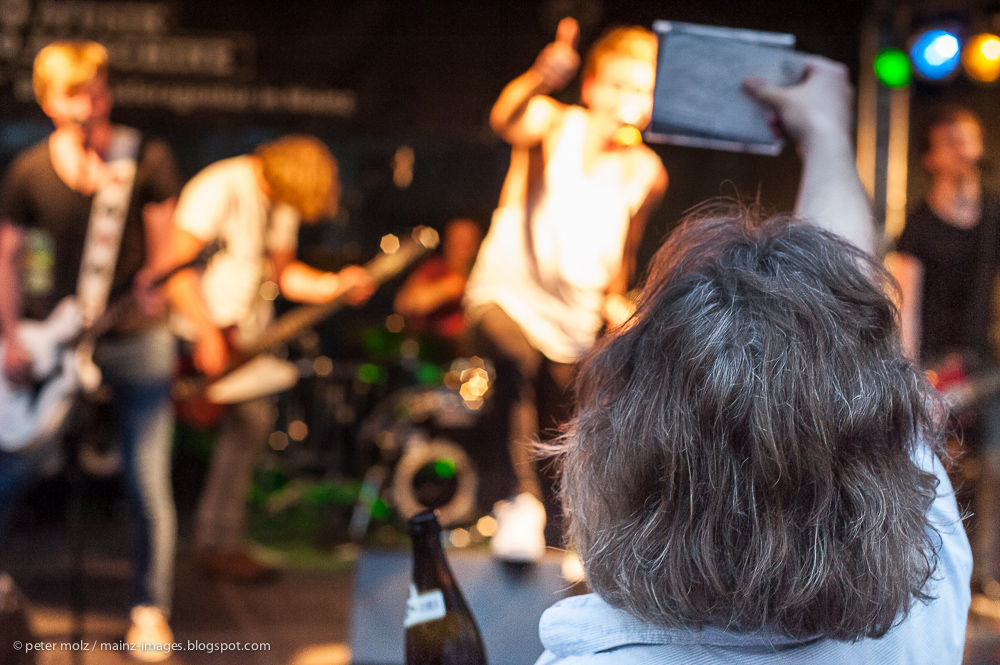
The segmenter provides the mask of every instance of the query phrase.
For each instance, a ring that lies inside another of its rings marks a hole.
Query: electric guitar
[[[209,426],[221,416],[221,409],[209,406],[232,404],[283,391],[292,387],[300,378],[298,367],[292,363],[280,360],[267,353],[276,345],[289,341],[344,307],[347,294],[341,294],[328,303],[298,306],[279,317],[250,342],[241,346],[232,345],[229,364],[222,374],[210,381],[200,375],[183,378],[175,382],[174,393],[179,411],[191,415],[186,419],[200,426]],[[420,226],[412,230],[411,237],[398,242],[394,238],[383,241],[383,252],[363,266],[377,285],[381,285],[395,278],[436,247],[439,241],[438,233],[432,228]]]
[[[984,399],[1000,392],[1000,368],[991,368],[974,374],[970,372],[959,355],[948,356],[927,373],[933,385],[943,396],[954,414],[959,414],[971,407],[979,405]]]
[[[134,294],[130,292],[113,301],[91,327],[83,329],[80,308],[74,296],[64,298],[44,321],[25,320],[19,323],[18,338],[31,357],[30,384],[13,384],[0,370],[0,451],[17,452],[43,444],[59,434],[77,394],[83,387],[96,388],[100,383],[99,371],[93,364],[90,354],[97,339],[112,329],[135,305]],[[220,248],[220,244],[214,243],[205,247],[193,260],[173,268],[151,282],[154,287],[161,285],[180,270],[205,264]],[[0,343],[0,359],[5,351],[5,344]]]

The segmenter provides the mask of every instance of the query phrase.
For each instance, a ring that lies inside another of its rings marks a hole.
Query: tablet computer
[[[653,28],[659,40],[652,120],[644,136],[647,142],[672,144],[771,155],[780,154],[784,142],[776,137],[768,123],[769,110],[745,94],[740,86],[745,77],[756,76],[787,86],[798,82],[804,75],[805,55],[792,50],[796,39],[792,34],[716,27],[670,21],[656,21]]]

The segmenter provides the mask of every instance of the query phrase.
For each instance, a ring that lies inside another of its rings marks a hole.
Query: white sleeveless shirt
[[[583,146],[588,114],[579,106],[568,107],[553,150],[545,166],[541,188],[533,207],[507,206],[496,209],[467,284],[465,297],[469,317],[475,320],[487,304],[497,304],[519,325],[533,346],[554,362],[574,363],[591,347],[603,322],[601,311],[608,286],[620,271],[630,221],[645,199],[657,173],[639,173],[627,180],[622,160],[601,161],[585,175],[583,168]]]

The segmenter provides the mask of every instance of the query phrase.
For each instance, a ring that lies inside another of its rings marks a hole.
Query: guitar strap
[[[105,163],[110,175],[94,194],[78,279],[77,292],[84,327],[89,328],[102,314],[107,304],[110,292],[135,181],[138,157],[142,139],[139,130],[115,125]]]

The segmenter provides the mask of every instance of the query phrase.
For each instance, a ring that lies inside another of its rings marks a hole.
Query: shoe
[[[198,556],[198,562],[205,573],[212,577],[227,579],[232,581],[253,582],[259,582],[269,580],[278,576],[279,568],[254,558],[244,548],[219,552],[213,551],[202,552]]]
[[[498,502],[494,507],[494,512],[497,522],[497,528],[491,542],[492,551],[497,558],[506,561],[520,563],[530,563],[540,561],[545,552],[545,542],[544,531],[546,523],[546,513],[543,504],[535,497],[528,493],[522,493],[510,501]]]
[[[162,611],[155,606],[141,605],[133,608],[131,612],[131,625],[126,634],[125,641],[130,646],[129,653],[132,658],[141,662],[151,663],[165,661],[170,655],[173,642],[173,634]]]

